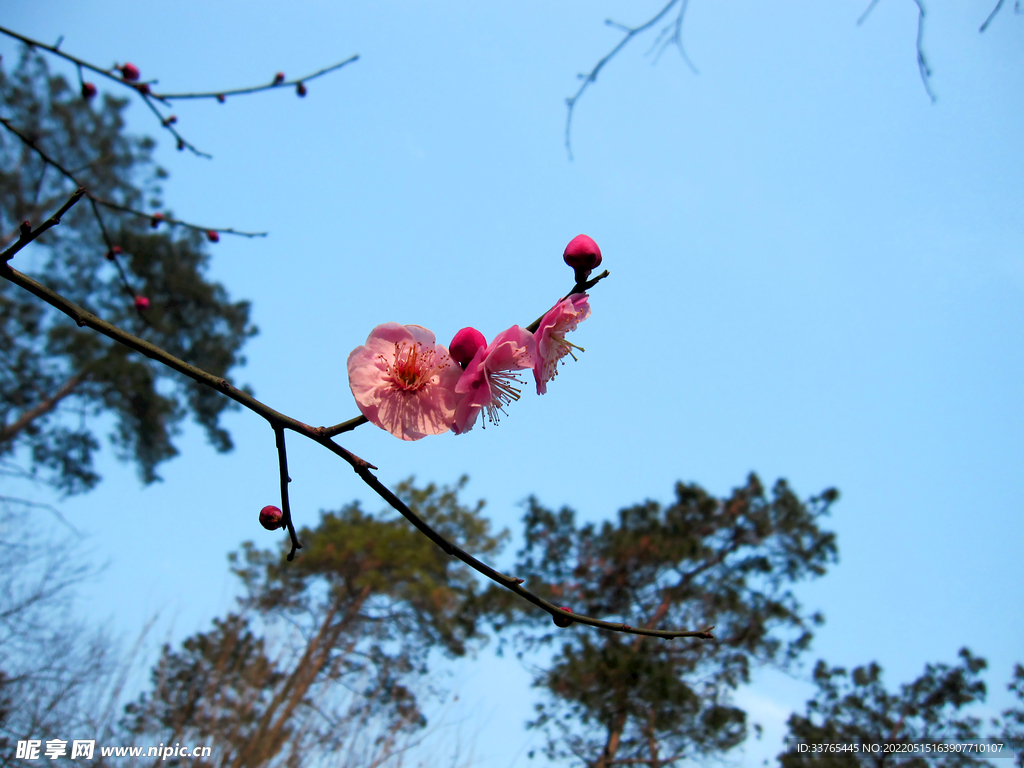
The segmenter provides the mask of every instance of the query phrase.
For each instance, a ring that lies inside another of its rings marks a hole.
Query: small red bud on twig
[[[226,97],[222,94],[217,94],[217,101],[222,104],[226,102]]]
[[[164,219],[164,215],[158,212],[153,214],[151,218],[151,227],[155,230]]]
[[[285,77],[284,73],[279,72],[275,74],[273,82],[276,85],[281,83],[284,81]]]
[[[134,305],[136,309],[140,311],[146,311],[149,307],[149,300],[144,296],[139,295],[134,298]]]
[[[169,117],[165,118],[162,122],[163,126],[168,126],[176,123],[178,118],[174,115],[170,115]]]
[[[124,80],[129,81],[133,81],[138,80],[140,73],[139,69],[134,64],[126,63],[119,68]]]
[[[83,98],[90,99],[96,96],[97,92],[96,86],[90,82],[83,82],[81,88],[81,94]]]
[[[299,82],[296,87],[296,92],[299,97],[305,97],[307,94],[307,89],[303,83]]]
[[[178,151],[181,151],[185,149],[185,144],[184,140],[179,138],[177,142],[177,147]]]
[[[151,91],[150,90],[150,85],[147,83],[141,83],[135,86],[140,93],[144,95],[149,95]]]
[[[565,628],[574,623],[573,619],[559,614],[553,614],[552,618],[555,625],[561,628]],[[571,607],[561,606],[560,609],[572,613]]]
[[[31,222],[26,220],[21,223],[19,228],[21,237],[26,237],[30,234],[32,229]]]
[[[106,259],[110,261],[114,261],[117,255],[122,254],[122,248],[119,246],[114,246],[106,252]]]
[[[586,235],[580,234],[567,245],[563,255],[564,262],[574,269],[577,284],[586,281],[592,270],[601,264],[602,258],[600,249],[594,240]]]
[[[219,242],[219,232],[212,230],[206,232],[207,239],[212,243],[216,243]]]
[[[259,520],[262,526],[268,530],[274,530],[283,526],[283,514],[281,510],[275,506],[269,505],[260,510]]]

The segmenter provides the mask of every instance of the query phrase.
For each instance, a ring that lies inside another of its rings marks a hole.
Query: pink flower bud
[[[144,95],[150,95],[150,87],[148,83],[141,83],[135,86],[140,93]]]
[[[573,619],[557,614],[553,614],[552,617],[555,625],[561,628],[565,628],[574,623]],[[561,606],[560,608],[565,611],[572,613],[572,611],[569,607]]]
[[[140,73],[139,69],[134,64],[126,63],[119,68],[121,72],[123,79],[127,81],[133,81],[138,80]]]
[[[217,94],[217,101],[222,104],[226,102],[226,98],[224,94]]]
[[[113,246],[106,254],[106,259],[110,261],[114,261],[117,255],[122,254],[122,248],[119,246]]]
[[[155,230],[164,219],[164,217],[162,213],[157,212],[152,215],[151,220],[151,227]]]
[[[276,85],[281,83],[285,80],[285,76],[283,72],[279,72],[275,74],[273,82]]]
[[[475,328],[467,327],[457,332],[449,347],[449,353],[452,359],[464,370],[479,349],[486,346],[486,340],[483,334]]]
[[[211,230],[206,233],[207,238],[211,243],[215,243],[219,242],[219,233],[213,230]]]
[[[269,505],[262,508],[260,512],[259,519],[262,526],[268,530],[274,530],[283,526],[283,512],[276,506]]]
[[[83,82],[81,88],[81,94],[83,98],[90,99],[96,96],[97,92],[96,86],[90,82]]]
[[[21,237],[25,237],[31,234],[32,229],[31,222],[25,219],[20,225],[19,229]]]
[[[144,311],[148,309],[150,304],[149,299],[143,296],[139,295],[134,298],[134,305],[136,309],[140,311]]]
[[[599,266],[603,260],[600,249],[594,240],[585,234],[580,234],[567,245],[563,256],[564,262],[575,270],[577,284],[585,281],[592,270]]]
[[[176,123],[178,118],[174,115],[170,115],[162,121],[163,125],[168,126]]]
[[[300,82],[297,84],[296,89],[297,95],[300,97],[305,97],[307,94],[307,90],[304,84]]]

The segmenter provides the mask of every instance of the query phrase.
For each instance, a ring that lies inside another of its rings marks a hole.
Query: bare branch
[[[76,373],[67,380],[56,392],[42,400],[34,406],[25,411],[14,421],[10,424],[0,428],[0,444],[13,439],[20,432],[36,419],[52,411],[62,400],[73,392],[76,387],[84,381],[87,376],[87,372],[83,370]]]
[[[655,44],[657,46],[669,29],[675,28],[674,34],[663,45],[676,44],[684,60],[693,71],[697,71],[686,54],[682,45],[681,34],[682,23],[688,0],[671,0],[653,17],[638,27],[630,27],[609,19],[604,23],[623,32],[624,36],[612,50],[599,60],[589,73],[579,75],[582,82],[576,93],[566,99],[567,109],[565,136],[565,145],[570,161],[573,157],[571,147],[571,125],[576,103],[590,84],[596,80],[599,73],[609,61],[613,58],[636,36],[647,30],[662,20],[677,3],[681,3],[677,19],[660,32]]]
[[[937,99],[930,85],[929,79],[932,73],[923,50],[923,37],[925,10],[922,0],[912,0],[918,8],[918,25],[916,43],[917,62],[923,86],[932,103],[935,103]],[[861,26],[880,0],[871,0],[868,6],[858,19],[857,24]]]
[[[61,216],[77,203],[86,192],[85,188],[79,187],[54,215],[45,221],[36,229],[32,230],[29,222],[24,222],[21,226],[20,235],[17,241],[3,252],[0,256],[0,263],[6,264],[14,255],[44,232],[60,223]]]
[[[1005,0],[998,0],[996,5],[979,29],[980,34],[981,33],[985,32],[991,22],[1003,6]],[[1014,7],[1015,14],[1021,13],[1021,0],[1016,0]]]
[[[0,124],[17,137],[26,146],[38,155],[46,165],[53,167],[66,178],[82,189],[93,205],[94,209],[96,205],[149,220],[153,219],[153,214],[134,209],[93,195],[79,181],[73,173],[38,146],[36,141],[23,133],[6,118],[0,117]],[[267,232],[248,232],[236,230],[232,228],[210,227],[195,224],[169,217],[161,217],[161,220],[171,225],[179,226],[206,233],[215,232],[246,237],[265,237]],[[97,211],[96,216],[109,249],[112,245]]]

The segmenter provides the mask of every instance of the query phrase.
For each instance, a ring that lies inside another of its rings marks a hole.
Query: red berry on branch
[[[114,246],[106,252],[106,259],[110,261],[114,261],[117,255],[122,254],[122,248],[119,246]]]
[[[585,281],[592,270],[601,264],[602,258],[600,249],[594,240],[586,235],[580,234],[567,245],[563,255],[565,263],[574,268],[577,284]]]
[[[283,514],[281,510],[275,506],[269,505],[260,510],[259,520],[262,526],[268,530],[274,530],[283,526]]]
[[[136,309],[140,311],[146,311],[149,307],[149,300],[145,296],[137,295],[134,300],[134,305]]]
[[[557,614],[553,614],[553,621],[555,625],[561,628],[565,628],[574,623],[573,619]],[[568,607],[562,605],[561,609],[570,613],[573,611]]]
[[[155,230],[164,219],[164,215],[158,212],[153,214],[151,218],[151,227]]]
[[[226,97],[222,94],[217,94],[217,101],[222,104],[226,102]]]
[[[296,87],[296,91],[299,97],[305,97],[307,94],[307,90],[304,84],[300,82]]]
[[[285,80],[285,76],[283,72],[279,72],[275,74],[273,82],[276,85],[281,83]]]
[[[81,94],[83,98],[90,99],[96,96],[97,92],[96,86],[90,82],[83,82],[81,88]]]
[[[212,243],[216,243],[219,242],[219,232],[212,230],[206,232],[207,239]]]
[[[144,95],[149,95],[151,91],[150,92],[150,87],[148,83],[141,83],[135,86],[140,93]]]
[[[119,68],[121,72],[123,79],[127,81],[133,81],[138,80],[140,73],[139,69],[134,64],[126,63]]]

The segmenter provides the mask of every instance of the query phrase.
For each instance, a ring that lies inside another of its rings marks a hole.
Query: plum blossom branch
[[[163,114],[150,99],[155,99],[166,105],[173,99],[215,98],[222,103],[228,95],[239,95],[294,85],[299,96],[306,96],[306,88],[304,83],[341,68],[358,60],[359,56],[354,55],[343,61],[317,71],[303,78],[287,81],[280,74],[269,84],[217,92],[166,94],[155,93],[152,89],[157,80],[136,82],[139,72],[134,71],[134,77],[129,77],[122,68],[120,76],[114,74],[118,67],[104,69],[63,51],[59,47],[63,37],[55,45],[51,46],[0,26],[0,33],[18,40],[32,48],[39,48],[76,65],[84,96],[91,87],[91,94],[95,95],[95,86],[84,81],[82,71],[87,70],[134,91],[141,97],[160,122],[162,128],[173,135],[179,150],[188,149],[198,156],[209,158],[209,154],[201,151],[183,137],[175,127],[176,116]]]
[[[599,60],[589,73],[577,75],[582,82],[575,94],[566,99],[567,113],[565,128],[565,145],[569,160],[573,159],[571,144],[571,126],[576,104],[590,84],[595,82],[599,73],[633,38],[649,29],[661,21],[675,5],[679,5],[678,13],[675,20],[666,25],[658,35],[652,48],[659,48],[658,56],[670,45],[676,45],[683,59],[693,72],[697,74],[697,70],[686,54],[682,41],[682,24],[689,0],[671,0],[653,17],[637,27],[630,27],[608,19],[604,23],[623,32],[624,36],[615,47]]]
[[[0,276],[21,287],[70,317],[80,327],[88,327],[228,397],[254,413],[266,419],[274,430],[278,448],[283,510],[288,522],[292,545],[291,558],[299,546],[291,521],[287,490],[289,480],[284,441],[284,429],[291,430],[321,445],[348,463],[363,482],[447,554],[457,558],[481,574],[554,616],[565,616],[565,611],[523,587],[523,580],[503,574],[483,563],[448,540],[414,512],[371,472],[375,466],[353,454],[324,434],[325,428],[311,426],[277,411],[229,383],[226,379],[215,376],[172,355],[156,345],[103,320],[31,278],[11,268],[6,260],[0,263]],[[701,639],[713,639],[712,627],[695,630],[658,630],[572,614],[574,622],[607,630],[662,638],[689,637]],[[74,204],[70,199],[64,210]]]
[[[269,83],[261,85],[213,92],[178,93],[152,93],[153,97],[165,102],[180,99],[215,99],[222,101],[229,96],[246,94],[275,89],[298,86],[355,62],[360,58],[357,53],[347,59],[317,71],[309,75],[291,80],[275,79]]]

